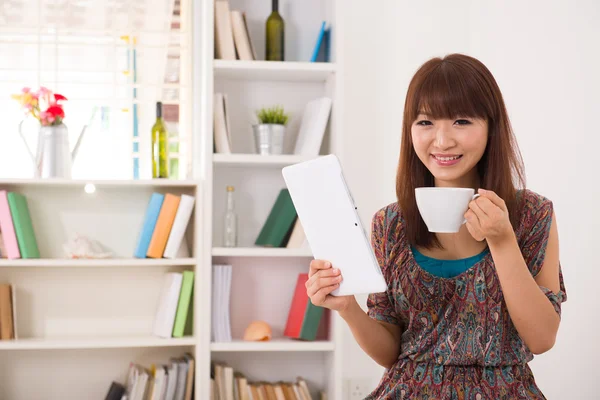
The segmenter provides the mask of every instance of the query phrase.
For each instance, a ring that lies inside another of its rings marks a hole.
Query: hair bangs
[[[489,97],[476,83],[474,79],[465,79],[465,72],[450,62],[446,62],[434,68],[422,78],[421,84],[417,86],[417,95],[413,97],[413,101],[411,105],[411,122],[416,120],[417,116],[422,113],[433,119],[455,119],[459,117],[488,119],[492,113],[491,107],[486,107],[490,102]]]

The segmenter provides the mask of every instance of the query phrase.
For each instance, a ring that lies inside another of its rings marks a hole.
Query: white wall
[[[599,236],[595,231],[600,225],[600,191],[597,178],[600,135],[596,116],[600,110],[600,2],[592,0],[567,2],[558,0],[483,2],[474,0],[411,2],[379,0],[376,7],[372,2],[348,0],[345,12],[345,116],[344,167],[365,224],[379,207],[395,200],[394,180],[400,142],[402,113],[407,86],[416,69],[429,58],[453,52],[463,52],[479,58],[490,68],[502,90],[525,162],[529,188],[553,200],[559,227],[561,259],[568,296],[556,345],[550,352],[536,358],[531,365],[539,385],[549,399],[590,399],[598,397],[595,386],[600,376],[595,360],[600,354],[596,333],[600,328],[597,289],[600,273],[593,246]],[[350,379],[366,379],[375,386],[383,370],[362,353],[347,330],[346,335],[345,378]]]

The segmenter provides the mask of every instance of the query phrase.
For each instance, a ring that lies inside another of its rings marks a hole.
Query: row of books
[[[214,40],[215,56],[217,59],[234,60],[238,59],[247,61],[258,60],[256,52],[252,42],[245,12],[240,10],[232,10],[228,0],[219,0],[215,2],[214,19],[215,31]],[[310,62],[330,62],[330,46],[331,28],[327,22],[323,21],[317,36]]]
[[[107,394],[104,400],[193,400],[195,388],[194,383],[195,361],[193,356],[189,353],[185,353],[182,357],[172,358],[168,364],[153,364],[148,368],[142,365],[131,362],[129,368],[126,380],[124,383],[113,381],[110,386]]]
[[[16,290],[15,286],[7,283],[2,283],[0,286],[0,340],[18,339],[16,317]]]
[[[291,296],[291,302],[284,331],[284,336],[293,339],[312,341],[317,339],[319,332],[327,336],[326,327],[322,327],[324,309],[312,304],[306,292],[305,284],[308,279],[308,273],[300,273],[297,278],[294,292]],[[232,338],[230,318],[230,297],[232,278],[232,266],[225,264],[214,264],[213,269],[212,287],[211,338],[212,342],[231,342]],[[325,331],[320,331],[321,327]]]
[[[139,258],[166,258],[187,257],[189,253],[185,233],[194,207],[195,197],[183,194],[179,195],[168,193],[164,194],[155,192],[151,196],[147,207],[141,231],[138,238],[138,243],[133,256]]]
[[[0,257],[11,259],[22,259],[40,258],[40,254],[27,199],[22,193],[0,190]]]
[[[166,273],[164,279],[159,298],[153,326],[153,335],[165,338],[189,336],[193,334],[193,305],[194,277],[195,275],[193,271],[185,271],[181,272],[172,272]]]
[[[243,373],[236,371],[226,363],[220,362],[211,362],[211,379],[210,400],[217,400],[316,400],[311,394],[305,379],[298,376],[295,382],[287,381],[268,382],[263,380],[257,381],[250,381]],[[319,400],[326,400],[326,394],[323,392],[319,392]]]

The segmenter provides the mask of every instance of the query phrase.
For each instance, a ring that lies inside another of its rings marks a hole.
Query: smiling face
[[[434,119],[421,111],[411,126],[411,136],[415,152],[421,161],[434,177],[435,186],[456,187],[478,187],[480,178],[477,171],[477,165],[485,151],[488,138],[488,125],[486,120],[481,118],[461,117],[450,119]]]

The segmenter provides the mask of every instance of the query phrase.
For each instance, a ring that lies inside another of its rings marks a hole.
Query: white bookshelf
[[[202,187],[200,180],[144,180],[130,181],[96,180],[91,181],[24,179],[0,179],[0,189],[21,193],[26,197],[40,254],[38,259],[0,259],[0,282],[12,284],[16,291],[16,339],[0,341],[0,397],[18,400],[34,398],[104,398],[112,380],[124,383],[130,362],[135,362],[149,366],[153,363],[164,363],[188,351],[196,357],[199,351],[201,317],[195,314],[194,334],[180,338],[162,338],[153,335],[152,330],[164,277],[167,272],[195,271],[195,285],[199,285],[202,273],[200,251],[201,245]],[[185,235],[190,253],[186,258],[137,259],[133,257],[149,200],[153,192],[192,195],[197,201]],[[99,242],[111,255],[109,259],[70,259],[63,253],[63,245],[76,232]],[[200,309],[199,296],[193,300],[195,309]],[[31,376],[40,376],[35,385],[31,385]],[[74,376],[78,384],[71,384]]]
[[[282,62],[264,62],[264,23],[270,12],[271,1],[257,0],[229,0],[230,8],[245,11],[252,41],[258,57],[256,61],[227,60],[213,59],[214,0],[204,0],[196,15],[196,37],[199,41],[196,58],[202,60],[202,65],[195,65],[196,90],[195,109],[201,139],[197,166],[205,185],[202,252],[204,271],[202,314],[210,314],[212,263],[232,264],[232,282],[230,311],[233,342],[212,344],[210,323],[203,325],[201,349],[204,362],[198,371],[197,399],[208,399],[210,392],[210,361],[224,362],[245,375],[251,381],[294,381],[299,375],[306,379],[315,400],[321,390],[332,400],[342,400],[342,322],[336,313],[326,312],[323,317],[328,323],[328,336],[314,341],[299,341],[285,338],[283,334],[298,274],[307,272],[312,255],[309,248],[293,249],[256,247],[254,242],[280,190],[285,187],[281,171],[283,167],[310,159],[292,154],[305,104],[319,96],[331,96],[333,104],[328,126],[319,155],[334,153],[344,162],[341,152],[343,89],[340,78],[343,74],[341,9],[344,5],[341,0],[280,0],[280,11],[286,23],[286,60]],[[259,107],[280,104],[291,114],[282,155],[263,156],[255,154],[250,115]],[[213,154],[213,96],[215,92],[227,93],[232,145],[232,154]],[[222,217],[225,210],[226,190],[227,185],[234,185],[239,224],[238,248],[222,247]],[[309,62],[323,19],[332,24],[331,63]],[[272,326],[273,338],[266,342],[246,342],[242,339],[246,327],[254,320],[264,320]]]
[[[191,88],[182,83],[180,96],[190,102],[192,110],[182,109],[183,119],[180,129],[193,131],[191,180],[0,179],[0,190],[18,191],[27,197],[42,258],[38,259],[12,260],[0,259],[0,280],[16,286],[18,340],[0,341],[0,398],[19,400],[42,398],[104,398],[112,380],[124,383],[130,362],[151,366],[189,352],[195,356],[195,400],[210,399],[210,362],[224,361],[254,381],[294,381],[299,375],[306,379],[315,400],[319,391],[326,392],[330,400],[342,399],[342,323],[335,313],[324,313],[329,328],[327,337],[311,342],[286,339],[283,333],[298,274],[307,271],[312,256],[309,249],[256,248],[253,243],[280,189],[284,187],[280,168],[309,159],[291,153],[305,104],[314,98],[328,94],[334,102],[320,155],[335,153],[341,158],[343,91],[342,25],[340,15],[343,0],[280,0],[280,10],[286,22],[286,62],[213,60],[213,20],[214,0],[182,1],[182,45],[193,50],[192,64],[181,66],[191,74]],[[186,233],[191,256],[177,259],[136,259],[132,256],[150,195],[154,192],[195,195],[195,211]],[[165,339],[150,335],[165,272],[194,270],[194,333],[190,337]],[[282,104],[291,114],[283,156],[260,156],[255,154],[248,115],[260,106]],[[212,263],[227,263],[233,266],[230,313],[233,342],[211,342]],[[228,92],[233,144],[233,154],[213,154],[213,92]],[[232,9],[243,9],[250,24],[250,34],[260,60],[264,55],[264,22],[270,12],[271,2],[262,0],[229,0]],[[94,238],[114,253],[109,259],[65,259],[62,246],[75,232]],[[223,248],[221,219],[224,209],[226,185],[234,185],[239,219],[239,248]],[[331,63],[308,63],[323,19],[332,24]],[[258,319],[269,322],[273,330],[273,339],[265,342],[246,342],[241,339],[248,324]]]

